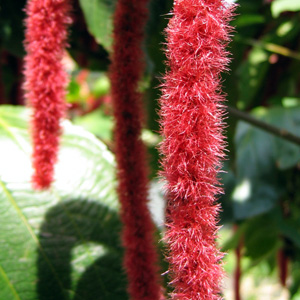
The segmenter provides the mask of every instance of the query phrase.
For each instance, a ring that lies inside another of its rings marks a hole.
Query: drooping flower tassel
[[[67,82],[67,75],[63,67],[62,62],[67,36],[67,27],[71,22],[69,14],[71,8],[68,0],[29,0],[26,9],[27,17],[25,22],[26,26],[25,45],[27,53],[25,60],[25,84],[24,86],[28,103],[33,109],[32,124],[31,124],[33,144],[33,162],[34,174],[32,179],[34,188],[39,189],[45,189],[50,187],[54,174],[54,165],[57,159],[57,153],[61,131],[60,122],[65,113],[65,90]]]
[[[166,223],[167,228],[165,239],[169,247],[170,274],[174,290],[171,295],[172,299],[181,300],[208,300],[221,299],[220,292],[220,283],[223,272],[221,263],[222,255],[216,246],[218,212],[220,208],[216,201],[215,195],[221,192],[217,177],[217,170],[221,168],[220,160],[224,157],[224,144],[222,132],[224,110],[222,104],[224,97],[221,93],[220,78],[220,72],[224,70],[229,61],[225,47],[229,40],[229,33],[231,29],[228,24],[232,14],[233,7],[229,5],[227,1],[217,0],[178,0],[174,2],[173,15],[166,30],[167,38],[167,46],[166,53],[168,61],[169,70],[166,75],[162,90],[161,107],[161,129],[164,140],[161,146],[163,157],[162,163],[164,170],[161,175],[166,178],[168,197]]]
[[[154,245],[154,227],[147,206],[147,170],[145,149],[140,137],[143,118],[142,109],[142,98],[138,90],[138,84],[143,72],[143,57],[141,47],[147,15],[147,0],[118,0],[114,20],[114,40],[111,71],[112,94],[115,120],[115,148],[118,170],[119,187],[118,191],[121,204],[121,216],[123,224],[122,238],[125,249],[124,265],[126,270],[129,284],[128,290],[131,300],[156,300],[160,298],[160,288],[158,276],[157,257]]]

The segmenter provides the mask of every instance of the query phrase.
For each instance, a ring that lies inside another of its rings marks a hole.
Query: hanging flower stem
[[[67,26],[72,22],[69,16],[70,8],[69,0],[29,0],[26,9],[27,16],[26,21],[25,47],[27,52],[25,59],[25,84],[24,86],[29,106],[33,108],[32,123],[33,155],[33,165],[35,172],[32,179],[34,188],[39,189],[45,189],[50,187],[54,174],[54,165],[57,160],[57,153],[61,131],[60,122],[65,113],[66,107],[64,103],[67,80],[67,75],[61,62],[63,57],[67,36]]]
[[[162,163],[164,170],[162,174],[167,182],[168,197],[166,231],[165,239],[169,247],[169,256],[171,283],[174,288],[171,298],[178,300],[208,300],[221,299],[220,292],[220,283],[223,273],[221,261],[223,256],[216,246],[218,212],[220,208],[216,201],[216,195],[222,192],[217,179],[217,172],[221,167],[220,160],[224,158],[224,140],[222,132],[224,127],[223,119],[224,109],[223,105],[224,97],[221,93],[220,72],[225,70],[229,60],[225,48],[230,38],[229,33],[231,29],[228,24],[232,14],[233,7],[223,0],[178,0],[174,2],[173,15],[166,30],[167,38],[167,46],[166,53],[168,61],[169,70],[165,76],[165,81],[162,88],[161,109],[161,128],[164,140],[161,146],[163,157]]]
[[[280,248],[277,254],[277,258],[279,274],[280,284],[281,282],[282,287],[287,287],[288,270],[289,260],[289,259],[285,252],[284,248],[281,249]]]
[[[242,271],[241,265],[242,255],[242,251],[243,245],[242,240],[240,240],[236,249],[235,250],[236,260],[236,264],[234,276],[234,294],[235,300],[241,300],[241,290],[240,292]]]
[[[144,66],[141,45],[143,39],[145,23],[148,15],[147,6],[148,0],[118,0],[114,20],[114,40],[111,71],[112,95],[115,120],[115,150],[118,168],[119,187],[118,191],[121,204],[121,217],[124,225],[122,236],[125,252],[125,259],[124,263],[129,283],[128,291],[132,300],[157,300],[160,296],[160,287],[157,272],[157,255],[155,250],[153,237],[154,229],[147,206],[147,197],[148,191],[147,180],[148,174],[145,149],[140,137],[143,119],[142,106],[142,97],[138,90],[138,83],[141,78]]]

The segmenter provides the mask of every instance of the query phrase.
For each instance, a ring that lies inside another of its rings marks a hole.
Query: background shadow
[[[126,291],[126,278],[122,268],[122,262],[123,250],[120,242],[119,235],[121,228],[121,224],[117,213],[98,203],[88,200],[76,199],[61,203],[50,209],[46,215],[40,231],[39,238],[40,246],[38,249],[37,268],[38,272],[37,293],[40,300],[95,300],[99,299],[104,300],[124,300],[128,299]],[[72,251],[76,246],[83,245],[90,242],[97,243],[105,248],[104,254],[94,261],[92,265],[88,266],[77,282],[75,292],[72,288],[71,276],[72,268],[71,264],[72,256]]]

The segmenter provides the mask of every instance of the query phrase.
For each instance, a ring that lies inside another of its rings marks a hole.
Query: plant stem
[[[271,52],[287,57],[295,59],[300,60],[300,53],[297,52],[283,46],[272,43],[261,41],[256,40],[252,39],[246,39],[239,36],[236,36],[235,39],[236,40],[240,42],[254,47],[258,47],[268,51]]]
[[[227,105],[226,109],[229,113],[229,114],[238,118],[265,131],[283,139],[284,139],[297,145],[300,145],[300,137],[295,135],[284,129],[278,128],[265,122],[253,117],[249,114],[241,111],[235,108],[228,106]]]

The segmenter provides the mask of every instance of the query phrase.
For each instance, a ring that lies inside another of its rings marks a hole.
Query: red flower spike
[[[32,123],[33,155],[33,167],[35,171],[32,180],[35,189],[44,189],[49,188],[53,179],[54,165],[57,159],[57,155],[59,143],[59,137],[61,133],[60,120],[64,116],[66,107],[64,103],[66,85],[68,80],[61,61],[63,56],[66,45],[67,33],[67,26],[72,22],[69,13],[71,8],[68,0],[29,0],[26,8],[27,18],[25,22],[26,26],[25,43],[27,54],[25,58],[25,84],[24,86],[28,103],[33,109]]]
[[[221,299],[220,292],[220,283],[223,273],[221,261],[223,256],[217,248],[215,240],[217,236],[217,219],[220,208],[216,201],[215,195],[221,192],[217,177],[217,170],[221,168],[220,160],[224,158],[224,139],[222,134],[224,109],[222,104],[224,97],[221,93],[220,72],[225,70],[229,61],[225,48],[229,41],[231,28],[228,23],[232,15],[233,6],[222,0],[178,0],[174,2],[173,15],[166,30],[167,38],[167,46],[166,53],[168,61],[169,70],[165,76],[165,82],[162,87],[161,110],[161,129],[164,140],[160,148],[163,155],[162,163],[164,170],[161,175],[166,178],[168,195],[166,230],[165,239],[169,247],[169,256],[171,283],[174,288],[171,298],[178,300],[210,300]]]
[[[147,206],[147,193],[148,195],[146,156],[145,149],[140,137],[143,118],[142,109],[142,97],[138,91],[138,83],[142,75],[144,65],[142,61],[143,57],[141,46],[144,34],[144,29],[148,13],[147,8],[148,0],[118,0],[114,20],[114,42],[111,68],[112,98],[115,120],[115,148],[118,170],[119,185],[118,189],[121,206],[121,217],[124,225],[122,236],[125,252],[124,266],[127,273],[129,285],[128,290],[131,300],[159,300],[161,295],[158,275],[157,256],[154,245],[154,227]]]
[[[277,259],[279,274],[280,284],[281,282],[282,287],[286,287],[287,285],[287,280],[289,272],[289,259],[284,250],[285,249],[279,249],[278,253],[277,254]]]

